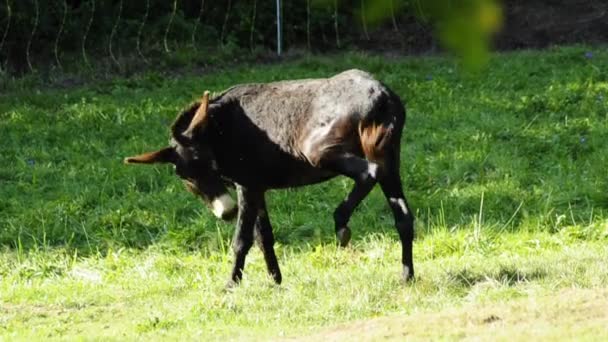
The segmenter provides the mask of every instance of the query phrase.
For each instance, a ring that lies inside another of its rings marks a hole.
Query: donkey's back
[[[218,104],[236,102],[245,115],[275,143],[283,150],[298,158],[303,158],[317,167],[326,151],[338,149],[348,150],[357,155],[364,156],[363,143],[360,135],[365,134],[370,138],[380,139],[380,133],[400,136],[405,118],[404,108],[399,97],[369,73],[354,68],[328,78],[308,79],[257,84],[246,84],[232,87],[214,99],[211,103]],[[370,134],[372,127],[376,127],[374,134]],[[379,141],[369,141],[370,145]]]

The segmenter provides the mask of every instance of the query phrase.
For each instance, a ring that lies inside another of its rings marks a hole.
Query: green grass
[[[489,337],[486,324],[470,324],[467,332],[444,324],[441,330],[430,325],[441,317],[466,320],[466,312],[484,321],[483,315],[495,308],[506,330],[549,339],[578,332],[592,340],[596,325],[585,316],[572,315],[571,321],[552,320],[550,302],[563,299],[572,312],[585,312],[592,293],[606,293],[608,280],[608,184],[605,170],[608,163],[608,52],[605,47],[589,48],[594,56],[587,59],[585,47],[569,47],[537,52],[526,51],[495,56],[483,74],[463,74],[451,59],[435,57],[393,59],[356,54],[302,59],[274,65],[241,67],[206,74],[168,77],[151,72],[128,78],[107,79],[72,88],[42,85],[31,79],[10,82],[0,97],[0,339],[82,338],[140,339],[146,337],[205,339],[257,339],[303,336],[333,336],[335,325],[385,316],[394,317],[383,323],[369,323],[374,329],[394,331],[395,321],[412,338]],[[122,157],[163,146],[168,140],[168,127],[177,113],[206,89],[218,91],[237,83],[332,75],[351,66],[371,71],[404,98],[409,111],[401,166],[406,193],[417,218],[414,253],[418,280],[409,286],[399,282],[399,249],[391,215],[379,188],[373,191],[352,218],[353,244],[345,250],[335,247],[332,212],[353,184],[341,178],[307,188],[271,192],[268,199],[285,284],[277,288],[267,276],[261,253],[255,248],[249,255],[243,285],[231,291],[223,290],[231,265],[230,240],[234,223],[219,222],[189,193],[167,167],[126,167]],[[536,315],[513,303],[532,303],[548,315]],[[557,334],[534,335],[534,321]],[[570,302],[555,293],[571,294]],[[608,318],[602,310],[593,317]],[[577,328],[576,321],[590,322]],[[532,325],[516,325],[524,319]]]

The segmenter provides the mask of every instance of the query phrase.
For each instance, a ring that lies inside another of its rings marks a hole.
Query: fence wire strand
[[[202,20],[203,13],[204,11],[204,7],[205,1],[203,0],[201,0],[201,4],[199,13],[196,21],[195,21],[192,33],[191,38],[192,47],[195,48],[196,46],[196,33],[201,20]]]
[[[12,18],[12,11],[9,0],[6,0],[7,14],[7,21],[5,29],[3,33],[2,39],[0,42],[0,51],[1,51],[3,47],[9,32]]]
[[[91,12],[91,16],[89,20],[84,33],[83,36],[81,47],[81,49],[83,60],[88,67],[91,67],[86,52],[86,43],[88,36],[88,34],[92,26],[95,14],[96,6],[95,0],[91,0],[92,7]]]
[[[146,0],[146,9],[143,17],[138,29],[137,37],[136,42],[136,49],[138,54],[143,61],[148,65],[148,61],[144,55],[141,49],[141,39],[143,31],[143,29],[147,20],[149,14],[150,4],[150,0]]]
[[[120,67],[120,63],[115,56],[113,52],[113,39],[116,34],[121,19],[123,4],[123,0],[120,0],[118,12],[116,20],[111,32],[109,40],[109,53],[112,60],[118,67]]]
[[[64,29],[65,24],[67,16],[68,9],[67,0],[62,0],[63,6],[63,13],[62,18],[55,41],[54,46],[54,53],[55,59],[57,66],[61,69],[63,68],[59,58],[59,42]]]
[[[31,32],[27,45],[26,50],[26,61],[31,72],[35,71],[34,70],[31,62],[30,51],[34,36],[35,36],[39,22],[39,14],[40,16],[39,9],[40,11],[39,6],[38,0],[34,0],[35,10],[35,18],[34,25]]]
[[[168,54],[172,53],[171,52],[168,46],[168,35],[177,11],[177,0],[173,0],[173,6],[171,15],[169,21],[165,30],[163,41],[164,47],[165,52]]]
[[[306,24],[307,36],[307,48],[310,53],[311,49],[311,41],[310,36],[311,38],[310,31],[310,0],[307,0],[307,5],[306,9],[307,17],[306,15],[307,20]]]
[[[334,26],[336,38],[336,45],[339,49],[341,47],[340,40],[339,30],[338,17],[338,0],[334,0]]]
[[[365,38],[369,41],[370,39],[367,27],[367,22],[365,14],[365,2],[364,0],[360,0],[360,7],[361,17],[362,27],[364,34]]]
[[[253,52],[254,50],[254,40],[255,24],[257,5],[257,0],[254,0],[253,3],[252,15],[250,31],[250,51]]]
[[[396,19],[395,14],[393,0],[389,0],[390,6],[390,10],[392,22],[393,28],[395,32],[399,32],[399,30]]]
[[[227,2],[227,6],[226,13],[222,27],[220,38],[220,45],[223,45],[224,43],[225,33],[227,29],[227,25],[229,18],[232,3],[231,0],[228,0]]]

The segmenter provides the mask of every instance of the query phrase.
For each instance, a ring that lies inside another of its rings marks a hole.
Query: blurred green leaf
[[[406,1],[392,0],[365,0],[363,8],[367,25],[377,25],[389,20],[391,16],[404,9],[410,11],[419,19],[432,25],[440,42],[446,49],[459,57],[464,67],[468,70],[478,70],[486,64],[489,58],[492,36],[499,31],[502,26],[503,17],[501,4],[499,0],[463,0],[459,1],[439,0],[410,0]],[[320,0],[317,2],[326,2],[329,0]]]
[[[502,27],[502,9],[497,0],[467,0],[469,1],[447,2],[449,6],[440,6],[440,2],[445,5],[446,1],[434,1],[426,2],[422,9],[428,13],[440,40],[444,47],[457,55],[468,70],[476,70],[482,67],[488,62],[491,45],[491,38]]]

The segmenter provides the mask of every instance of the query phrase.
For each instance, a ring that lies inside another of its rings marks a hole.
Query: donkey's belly
[[[222,170],[223,175],[231,181],[243,186],[264,189],[282,188],[297,187],[322,182],[327,180],[336,176],[335,173],[315,167],[304,161],[293,158],[277,160],[265,160],[254,158],[247,160],[241,160],[241,162],[227,169]]]
[[[282,175],[277,175],[271,179],[269,179],[268,186],[270,188],[281,188],[298,187],[322,182],[326,181],[336,176],[336,174],[326,170],[310,167],[310,169],[304,170],[300,170],[297,172],[287,172]]]

